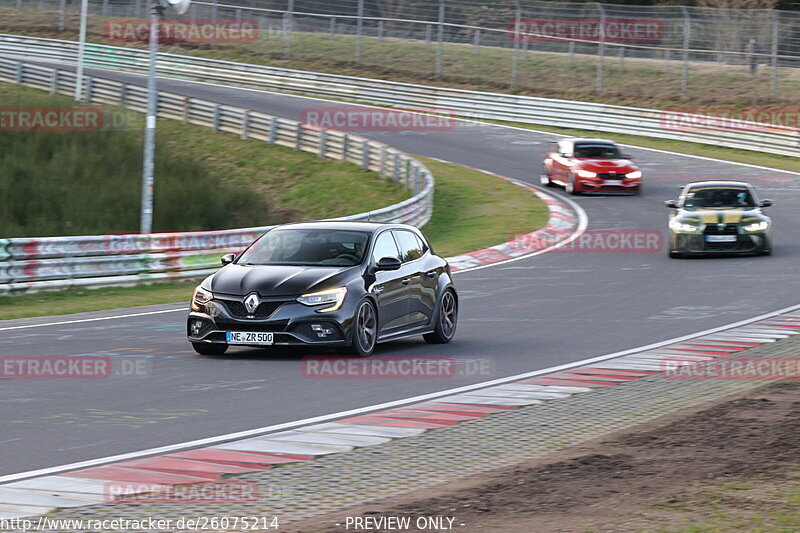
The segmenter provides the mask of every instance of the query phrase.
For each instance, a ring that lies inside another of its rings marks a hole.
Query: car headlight
[[[199,286],[195,290],[192,299],[191,308],[195,311],[201,311],[204,305],[213,299],[213,294]]]
[[[597,173],[580,169],[576,171],[576,175],[583,178],[593,178],[597,177]]]
[[[689,224],[682,222],[678,220],[672,219],[669,223],[669,228],[673,231],[677,233],[696,233],[701,231],[702,227],[698,225]]]
[[[743,229],[748,232],[753,232],[764,231],[769,228],[769,222],[765,221],[762,221],[750,224],[744,226]]]
[[[642,177],[642,172],[640,171],[635,171],[626,174],[626,177],[630,179],[638,179]]]
[[[308,306],[315,306],[333,304],[318,310],[321,312],[328,312],[338,310],[343,303],[347,291],[345,287],[340,287],[318,292],[305,294],[298,297],[296,301]]]

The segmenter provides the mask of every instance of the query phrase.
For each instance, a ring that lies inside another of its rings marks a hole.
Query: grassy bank
[[[154,197],[154,231],[178,231],[220,229],[272,224],[295,220],[325,218],[366,211],[401,201],[410,194],[399,185],[349,163],[321,159],[309,154],[255,140],[243,141],[235,135],[164,119],[158,123]],[[114,115],[118,127],[96,131],[60,131],[38,132],[0,131],[0,232],[1,237],[67,235],[138,232],[144,124],[141,115],[121,109],[102,108],[104,118]],[[75,103],[69,98],[0,83],[0,99],[7,108],[52,108],[75,107]]]
[[[513,184],[489,175],[457,165],[424,159],[436,177],[437,184],[434,200],[434,216],[423,229],[439,255],[449,256],[482,248],[507,241],[513,233],[533,231],[547,223],[547,207],[534,195]],[[116,308],[122,306],[130,306],[177,302],[188,302],[197,280],[127,288],[79,289],[0,298],[0,320]]]

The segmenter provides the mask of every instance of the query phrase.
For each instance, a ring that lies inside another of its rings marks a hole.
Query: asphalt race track
[[[456,274],[461,300],[460,327],[454,343],[439,347],[427,345],[421,338],[380,345],[374,357],[412,355],[453,356],[464,374],[451,379],[313,379],[302,375],[303,353],[233,349],[221,357],[197,357],[184,337],[185,310],[129,318],[3,330],[12,326],[52,321],[37,319],[0,323],[0,355],[109,355],[124,372],[140,374],[93,380],[4,380],[1,390],[0,476],[167,445],[362,407],[558,365],[705,330],[796,304],[800,280],[796,274],[800,236],[800,177],[791,174],[635,148],[629,150],[645,173],[645,193],[639,197],[576,197],[589,219],[589,230],[665,230],[668,211],[662,201],[677,197],[678,186],[686,181],[715,178],[744,179],[756,185],[762,198],[775,199],[776,205],[768,210],[776,225],[772,257],[671,260],[666,253],[587,253],[553,252],[502,265]],[[366,134],[407,152],[457,162],[537,184],[541,162],[551,135],[474,123],[443,132],[383,132]],[[303,108],[340,104],[287,96],[162,79],[158,88],[295,119]],[[141,76],[89,69],[89,73],[143,85]],[[111,316],[137,312],[121,309],[92,315]],[[159,306],[151,309],[188,308],[188,304]]]

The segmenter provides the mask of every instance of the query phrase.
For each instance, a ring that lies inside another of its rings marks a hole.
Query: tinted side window
[[[401,231],[394,231],[395,236],[399,245],[401,254],[401,260],[404,262],[412,261],[420,258],[423,254],[420,241],[418,239],[412,232],[400,230]]]
[[[400,259],[400,255],[394,239],[390,231],[385,231],[379,235],[374,245],[372,257],[374,262],[378,262],[381,258],[390,257]]]
[[[418,242],[423,255],[427,252],[429,248],[424,239],[421,239],[418,234],[417,236],[415,233],[415,236]]]

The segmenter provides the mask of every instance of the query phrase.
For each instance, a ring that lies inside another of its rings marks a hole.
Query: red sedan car
[[[600,139],[580,138],[570,138],[555,142],[545,158],[541,183],[547,186],[558,184],[563,185],[568,193],[575,195],[587,192],[608,193],[639,194],[642,189],[642,172],[631,160],[630,156],[622,153],[614,142]]]

